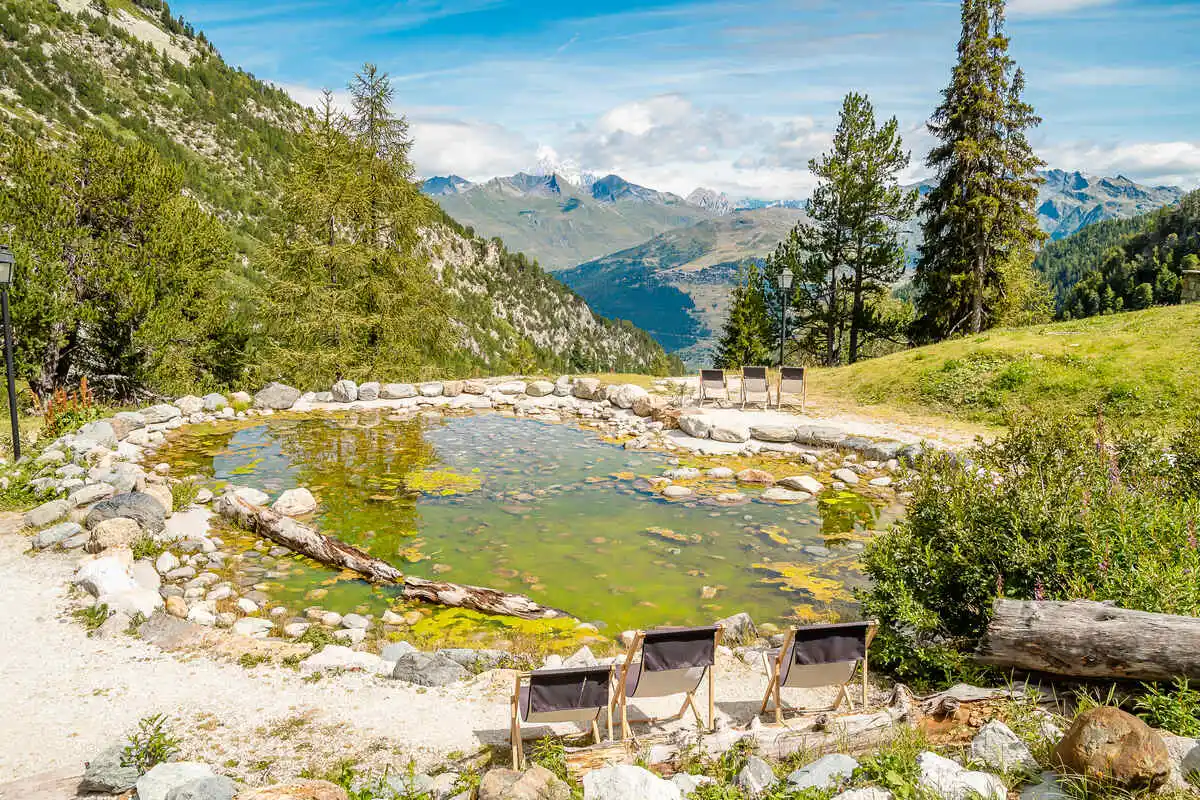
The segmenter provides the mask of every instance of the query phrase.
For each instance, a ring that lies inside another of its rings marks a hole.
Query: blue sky
[[[172,7],[202,29],[230,62],[281,85],[308,103],[323,86],[341,90],[363,61],[374,61],[394,76],[398,109],[409,117],[415,139],[414,159],[421,175],[455,173],[477,180],[553,162],[602,174],[614,172],[644,185],[684,193],[702,184],[738,196],[805,197],[812,186],[806,163],[826,146],[844,92],[867,91],[881,116],[897,115],[914,155],[910,177],[920,177],[928,141],[923,125],[948,78],[958,34],[958,3],[915,0],[583,0],[429,0],[342,2],[335,0],[175,0]],[[1009,0],[1009,25],[1013,55],[1028,74],[1029,97],[1045,120],[1032,137],[1044,159],[1053,167],[1195,187],[1200,180],[1200,0]]]

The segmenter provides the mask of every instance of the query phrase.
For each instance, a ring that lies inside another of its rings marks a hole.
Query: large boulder
[[[133,788],[138,780],[140,773],[136,767],[123,765],[124,745],[118,744],[108,748],[87,763],[79,788],[81,793],[121,794]]]
[[[112,427],[117,439],[125,439],[132,431],[144,428],[147,424],[143,415],[139,412],[123,411],[116,414],[107,421]]]
[[[789,774],[788,782],[794,789],[813,789],[824,790],[834,788],[848,780],[859,765],[855,759],[845,754],[835,753],[825,756]]]
[[[79,524],[72,522],[62,522],[42,531],[35,536],[32,543],[36,549],[45,549],[61,543],[80,533],[82,529]]]
[[[577,378],[574,382],[572,388],[572,394],[579,399],[591,401],[601,399],[603,396],[604,388],[600,380],[593,378]]]
[[[23,521],[25,526],[31,528],[41,528],[56,522],[64,517],[71,509],[71,505],[65,500],[53,500],[40,505],[24,514]]]
[[[747,468],[736,473],[736,479],[739,483],[754,484],[768,486],[774,485],[775,479],[772,473],[764,470],[752,468]]]
[[[418,387],[419,394],[423,397],[429,398],[442,396],[444,391],[444,383],[436,381],[421,383]]]
[[[139,778],[136,784],[138,800],[166,800],[172,790],[198,779],[216,777],[210,765],[197,762],[161,762]]]
[[[447,685],[467,678],[470,674],[463,666],[442,653],[434,653],[412,652],[398,659],[392,673],[394,679],[426,687]]]
[[[383,659],[372,653],[356,651],[342,645],[326,645],[322,650],[302,660],[298,665],[301,672],[306,673],[352,670],[373,673],[379,672],[383,665]]]
[[[764,760],[757,756],[750,756],[735,778],[735,784],[742,789],[751,797],[757,797],[765,792],[776,783],[777,779],[771,766]]]
[[[92,530],[90,539],[87,546],[89,552],[98,553],[110,548],[128,548],[143,535],[142,529],[136,520],[126,517],[116,517],[99,522]]]
[[[642,387],[632,384],[624,384],[611,388],[608,393],[608,399],[614,406],[624,409],[632,409],[637,399],[649,397],[649,393]]]
[[[224,776],[214,775],[208,777],[198,778],[175,787],[166,795],[166,800],[233,800],[236,790],[233,781]]]
[[[68,496],[67,501],[73,509],[94,503],[112,496],[116,491],[112,485],[102,482],[85,485],[77,489]]]
[[[703,439],[708,438],[713,426],[710,418],[701,413],[682,413],[678,418],[677,422],[679,429],[691,437]]]
[[[257,393],[253,399],[253,404],[256,409],[288,410],[299,400],[301,393],[298,389],[273,381]],[[234,394],[235,400],[238,396]]]
[[[632,409],[635,414],[640,417],[653,417],[656,412],[664,408],[668,405],[668,400],[660,395],[655,395],[647,394],[644,396],[636,397],[633,402]]]
[[[153,534],[161,533],[165,526],[165,511],[158,499],[146,493],[133,491],[121,494],[95,504],[85,519],[85,526],[90,530],[105,520],[121,517],[133,519],[147,532]]]
[[[362,384],[358,388],[358,399],[362,401],[373,401],[379,399],[380,395],[381,387],[378,382],[367,382]]]
[[[683,800],[678,786],[641,767],[627,764],[619,764],[588,772],[583,777],[584,800],[676,800]]]
[[[1054,750],[1053,761],[1064,771],[1126,790],[1155,789],[1165,783],[1170,774],[1171,760],[1163,739],[1142,720],[1117,708],[1102,706],[1079,714]]]
[[[113,450],[117,445],[118,437],[112,423],[108,420],[96,420],[82,426],[76,433],[71,445],[71,449],[78,453],[84,453],[94,447],[102,447]]]
[[[851,486],[859,484],[859,477],[853,470],[843,467],[832,471],[831,476],[837,480]]]
[[[204,408],[204,399],[193,395],[187,395],[177,399],[174,404],[180,411],[183,416],[190,416],[201,412]]]
[[[810,475],[798,475],[781,478],[777,481],[778,485],[790,490],[807,492],[814,495],[818,494],[824,490],[824,486],[814,477]]]
[[[73,583],[80,586],[96,597],[140,589],[138,585],[125,565],[115,556],[106,556],[83,564],[73,577]]]
[[[182,414],[181,410],[174,405],[166,404],[158,404],[141,410],[141,415],[147,424],[159,424],[166,423],[181,416]]]
[[[416,386],[412,384],[389,383],[382,386],[380,390],[380,398],[390,400],[411,398],[417,396],[417,391]]]
[[[796,435],[796,426],[783,424],[762,423],[750,426],[750,433],[753,438],[763,441],[781,443],[793,442]]]
[[[335,402],[344,403],[355,402],[358,398],[358,386],[354,381],[345,379],[335,382],[331,389],[332,397]]]
[[[757,637],[757,629],[750,615],[744,611],[719,620],[715,623],[723,627],[723,641],[730,646],[744,645],[753,642]]]
[[[310,514],[316,510],[318,504],[315,498],[307,488],[300,487],[284,491],[271,506],[274,511],[285,516],[295,517]]]
[[[534,380],[527,385],[526,390],[526,394],[530,397],[542,397],[550,395],[554,392],[556,385],[546,380]]]
[[[228,406],[228,401],[224,395],[217,393],[212,393],[205,395],[202,399],[202,410],[206,412],[212,413],[220,411]]]
[[[951,759],[927,751],[919,754],[917,760],[919,771],[918,787],[938,796],[944,800],[1004,800],[1007,796],[1007,787],[999,777],[983,772],[968,770]]]
[[[347,792],[335,784],[321,780],[301,780],[288,783],[275,785],[263,788],[243,790],[238,796],[238,800],[348,800]]]
[[[489,770],[483,777],[478,789],[478,800],[568,800],[571,794],[569,786],[548,769],[539,765],[533,765],[523,772],[503,768]]]
[[[749,441],[751,434],[749,425],[740,420],[723,420],[714,424],[709,433],[709,438],[715,441],[730,443],[743,443]]]
[[[1009,727],[999,720],[992,720],[982,727],[972,741],[970,748],[971,760],[998,772],[1022,771],[1032,773],[1038,771],[1039,765],[1029,748]]]

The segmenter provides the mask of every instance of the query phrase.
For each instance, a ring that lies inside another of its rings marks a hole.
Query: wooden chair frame
[[[728,403],[732,404],[732,398],[730,392],[727,370],[719,370],[722,374],[723,390],[725,394],[725,398],[711,398],[707,397],[704,383],[703,370],[699,374],[699,406],[703,407],[705,400],[709,399],[713,399],[714,403],[719,403],[720,399],[724,399]]]
[[[807,377],[807,369],[802,367],[803,375],[801,378],[801,391],[800,395],[801,401],[800,406],[802,413],[806,411]],[[776,396],[776,409],[782,409],[784,392],[783,389],[783,372],[780,368]],[[788,392],[789,395],[795,396],[794,392]],[[790,404],[794,409],[794,404]]]
[[[760,710],[760,715],[765,714],[772,699],[774,700],[774,712],[776,724],[783,724],[784,705],[781,694],[782,687],[780,680],[784,659],[789,655],[798,628],[792,627],[788,632],[780,649],[774,660],[768,663],[769,680]],[[879,626],[873,620],[866,631],[864,653],[859,665],[861,676],[861,694],[862,710],[866,709],[868,701],[869,648]],[[851,680],[839,686],[839,693],[832,707],[818,711],[836,711],[844,700],[853,708],[853,703],[847,689],[853,679],[853,674]],[[799,711],[789,706],[789,710]]]
[[[634,657],[640,648],[645,635],[644,631],[638,630],[635,634],[625,654],[617,679],[619,683],[611,704],[620,706],[620,721],[622,738],[626,739],[632,736],[628,714],[627,677]],[[714,635],[714,651],[713,664],[706,668],[708,725],[706,731],[714,731],[715,706],[716,649],[723,639],[723,628],[718,626]],[[703,726],[704,722],[696,705],[693,691],[686,692],[685,700],[678,713],[670,717],[633,720],[633,722],[650,724],[681,719],[690,707],[696,718],[697,724]]]
[[[524,671],[516,674],[514,681],[514,690],[510,700],[511,717],[510,722],[510,743],[513,767],[516,771],[524,769],[525,759],[523,740],[521,732],[520,709],[520,692],[522,681],[531,678],[532,672]],[[607,740],[611,741],[613,736],[612,700],[610,692],[610,700],[605,709],[607,720]],[[596,716],[591,722],[591,731],[594,743],[599,745],[600,739],[599,719],[600,713],[598,709]],[[610,687],[613,670],[610,668]]]

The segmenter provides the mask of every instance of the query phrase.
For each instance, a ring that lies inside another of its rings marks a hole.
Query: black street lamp
[[[779,352],[779,364],[781,368],[784,364],[784,350],[787,333],[787,315],[788,295],[793,283],[793,274],[790,269],[785,268],[779,276],[780,300],[781,320]]]
[[[14,255],[8,247],[0,245],[0,304],[2,310],[9,407],[12,433],[14,460],[19,460],[21,456],[20,447],[20,436],[15,385],[15,373],[13,357],[12,337],[9,304],[9,289],[13,280],[15,265]]]

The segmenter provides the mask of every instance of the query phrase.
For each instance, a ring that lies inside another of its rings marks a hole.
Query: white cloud
[[[536,149],[533,143],[519,134],[498,125],[470,122],[452,119],[430,119],[410,118],[410,131],[414,141],[412,156],[417,173],[422,176],[457,174],[473,181],[485,180],[496,175],[511,174],[530,167]]]
[[[1116,0],[1009,0],[1007,8],[1010,14],[1018,16],[1046,16],[1059,15],[1085,9],[1113,4]]]

